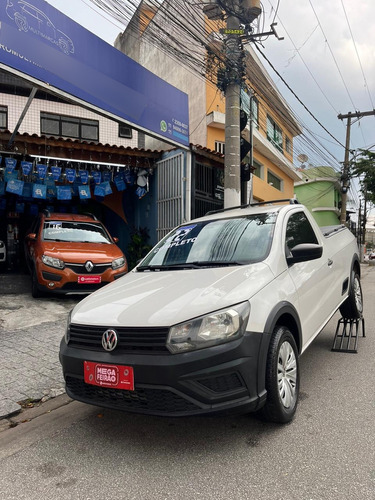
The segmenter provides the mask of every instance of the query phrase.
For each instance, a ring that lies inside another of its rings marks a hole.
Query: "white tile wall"
[[[19,133],[35,134],[40,135],[40,112],[46,112],[81,118],[93,119],[99,121],[99,142],[105,144],[135,148],[137,148],[137,131],[133,130],[133,135],[132,139],[126,139],[118,137],[118,123],[89,111],[79,106],[43,100],[34,98],[24,118],[19,130]],[[4,105],[8,107],[8,128],[12,133],[27,102],[27,97],[0,93],[0,105]]]

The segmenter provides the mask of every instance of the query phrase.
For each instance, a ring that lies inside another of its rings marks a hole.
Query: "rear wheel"
[[[340,307],[340,313],[344,319],[358,319],[362,317],[363,311],[363,298],[359,274],[354,270],[353,270],[351,274],[350,288],[348,297],[345,301]]]
[[[266,378],[267,400],[265,405],[261,411],[261,415],[265,420],[280,423],[289,423],[293,418],[298,404],[299,388],[299,370],[298,351],[294,337],[287,327],[278,325],[275,329],[270,344],[268,355],[266,370]]]

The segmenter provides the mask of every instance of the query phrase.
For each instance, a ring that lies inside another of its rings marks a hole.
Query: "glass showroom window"
[[[81,140],[98,141],[99,139],[99,122],[96,120],[92,120],[61,115],[46,113],[41,112],[41,134],[58,136],[59,137],[67,137]]]

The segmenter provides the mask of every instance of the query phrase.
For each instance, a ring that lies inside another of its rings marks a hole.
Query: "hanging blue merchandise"
[[[50,169],[51,171],[53,180],[58,181],[61,175],[61,167],[56,166],[52,166]]]
[[[6,200],[7,199],[3,198],[1,199],[0,200],[0,211],[2,211],[6,209]]]
[[[75,179],[76,175],[76,173],[75,169],[67,168],[65,170],[66,177],[69,183],[73,183]]]
[[[103,197],[104,198],[106,193],[105,192],[105,186],[102,185],[104,184],[99,184],[101,185],[96,185],[94,191],[94,195],[99,197]]]
[[[31,173],[32,169],[32,163],[27,161],[21,161],[21,167],[23,175],[27,176]]]
[[[102,174],[102,182],[110,182],[111,180],[112,175],[110,171],[103,171]]]
[[[138,187],[135,192],[136,194],[139,198],[140,200],[147,192],[147,190],[143,187]]]
[[[80,185],[78,189],[80,199],[89,199],[91,198],[91,194],[90,187],[87,185]]]
[[[47,187],[47,199],[51,200],[52,199],[56,198],[57,192],[56,186],[55,185],[55,181],[52,179],[47,179],[45,183]]]
[[[110,182],[106,181],[108,182],[102,182],[101,186],[104,187],[105,193],[105,195],[109,195],[112,194],[112,189],[110,183]]]
[[[123,173],[119,173],[114,176],[114,182],[118,191],[122,191],[126,189],[126,186]]]
[[[135,180],[135,176],[134,172],[130,170],[126,170],[124,173],[124,177],[127,184],[133,185]]]
[[[92,174],[92,176],[96,185],[99,185],[101,182],[101,172],[99,171],[93,171]]]
[[[8,182],[12,180],[17,180],[18,176],[18,171],[10,171],[6,170],[4,175],[4,179],[7,183]]]
[[[25,204],[21,202],[16,202],[15,207],[15,212],[18,213],[24,213],[25,209]]]
[[[71,200],[72,196],[71,187],[69,186],[57,186],[57,199],[60,200]]]
[[[11,193],[16,194],[21,196],[23,191],[24,182],[16,179],[12,179],[7,182],[6,191]]]
[[[23,188],[22,196],[25,198],[32,198],[33,187],[33,183],[29,182],[25,182]]]
[[[17,163],[17,160],[13,158],[8,158],[10,157],[6,158],[5,157],[5,161],[6,171],[12,172],[15,168]]]
[[[5,182],[2,182],[1,180],[0,185],[0,196],[5,194]]]
[[[43,164],[37,164],[36,169],[37,167],[37,175],[38,179],[43,181],[45,179],[47,172],[47,165]]]
[[[79,172],[79,176],[82,184],[88,184],[88,181],[89,175],[88,171],[84,170],[80,170]]]
[[[43,184],[33,184],[33,189],[32,194],[33,198],[42,199],[46,199],[47,193],[47,186]]]

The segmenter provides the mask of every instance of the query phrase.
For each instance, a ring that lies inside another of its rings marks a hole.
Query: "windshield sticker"
[[[195,237],[191,238],[186,238],[186,237],[196,226],[196,224],[189,226],[185,226],[177,230],[176,231],[173,236],[170,237],[166,242],[165,246],[166,248],[170,248],[175,246],[179,246],[187,244],[193,244],[196,239]]]
[[[62,226],[62,222],[49,222],[51,223],[46,223],[46,229],[54,229],[61,228]]]

